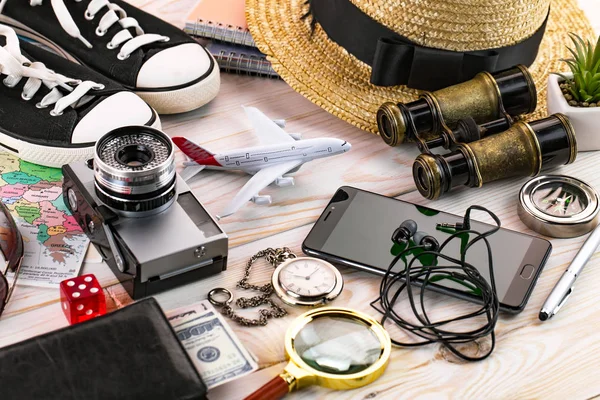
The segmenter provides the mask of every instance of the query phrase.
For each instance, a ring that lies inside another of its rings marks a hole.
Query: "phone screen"
[[[362,268],[372,272],[383,274],[396,255],[414,242],[401,246],[390,240],[393,233],[404,220],[411,219],[417,223],[418,229],[436,238],[440,244],[456,231],[452,229],[438,228],[436,224],[462,222],[463,218],[443,212],[352,188],[343,187],[336,194],[305,241],[304,246],[309,254],[323,255],[336,261],[345,260],[347,265]],[[503,228],[488,238],[492,250],[496,288],[500,301],[512,307],[521,306],[539,273],[551,248],[550,242]],[[486,246],[482,241],[468,249],[466,261],[476,267],[489,282],[489,266]],[[476,235],[465,233],[444,248],[444,254],[459,259],[462,249]],[[435,284],[445,288],[476,296],[475,290],[465,283],[448,279],[442,279]],[[471,228],[481,233],[489,230],[493,225],[472,221]],[[399,260],[393,271],[402,270],[413,257],[409,255]],[[429,262],[435,265],[443,265],[447,261],[433,257],[423,259],[423,263]]]

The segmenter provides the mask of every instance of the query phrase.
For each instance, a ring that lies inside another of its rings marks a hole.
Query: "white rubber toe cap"
[[[143,64],[138,74],[137,81],[137,88],[167,88],[184,85],[194,81],[207,73],[211,64],[211,59],[204,49],[199,44],[191,43],[187,43],[166,49],[156,54]]]
[[[84,117],[80,121],[75,128],[72,137],[72,143],[88,143],[95,142],[105,134],[112,130],[123,126],[136,125],[145,125],[150,121],[153,115],[153,111],[149,105],[139,97],[133,93],[124,91],[112,95],[97,105]]]

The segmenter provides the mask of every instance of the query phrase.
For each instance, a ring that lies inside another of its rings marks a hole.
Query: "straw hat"
[[[543,37],[535,61],[530,68],[538,90],[538,109],[530,118],[539,118],[546,115],[546,83],[549,72],[564,70],[559,59],[567,55],[565,45],[568,41],[568,32],[575,32],[584,37],[592,35],[592,28],[574,0],[554,0],[549,13],[550,0],[246,0],[246,15],[250,31],[259,49],[267,55],[274,68],[291,87],[330,113],[364,130],[377,133],[376,112],[380,105],[387,101],[407,102],[416,99],[419,91],[402,85],[390,86],[377,86],[370,83],[373,69],[330,38],[315,16],[314,10],[316,3],[331,5],[337,13],[341,5],[355,9],[354,16],[339,15],[337,40],[355,47],[363,38],[363,22],[376,23],[377,27],[389,30],[405,38],[416,46],[435,51],[439,49],[452,52],[474,52],[522,45],[529,40],[529,46],[519,48],[521,55],[535,57],[536,43],[532,43],[537,35]],[[357,26],[352,19],[360,14],[369,17],[369,21],[362,20]],[[424,67],[437,68],[436,62],[431,62]],[[441,61],[438,68],[442,68],[446,65]],[[326,30],[331,34],[333,29],[329,26]]]

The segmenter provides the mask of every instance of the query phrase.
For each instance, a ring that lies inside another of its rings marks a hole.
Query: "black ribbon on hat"
[[[393,31],[371,18],[348,0],[308,0],[310,7],[309,15],[313,18],[312,24],[319,23],[329,38],[360,60],[372,67],[370,82],[378,86],[406,85],[410,88],[432,91],[471,79],[481,71],[493,72],[511,67],[518,64],[531,65],[537,56],[539,46],[544,34],[548,17],[532,36],[514,45],[486,50],[461,52],[438,49],[422,46]]]

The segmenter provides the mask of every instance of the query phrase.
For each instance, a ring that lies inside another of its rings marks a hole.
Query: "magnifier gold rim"
[[[352,389],[364,386],[378,379],[386,369],[391,353],[391,343],[390,336],[378,321],[367,315],[349,308],[337,307],[324,307],[306,312],[297,318],[285,334],[285,349],[290,362],[284,370],[295,377],[294,382],[289,382],[291,391],[315,384],[332,389]],[[294,339],[301,329],[315,319],[327,316],[332,317],[336,315],[364,323],[375,335],[379,341],[381,348],[381,353],[379,358],[374,364],[363,370],[353,374],[336,374],[321,372],[311,367],[299,356],[294,347]]]

